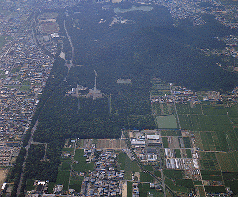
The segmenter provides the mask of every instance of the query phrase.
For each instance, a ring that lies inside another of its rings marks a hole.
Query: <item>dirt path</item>
[[[122,187],[122,197],[127,197],[127,182],[125,181],[125,182],[121,184],[123,184]]]

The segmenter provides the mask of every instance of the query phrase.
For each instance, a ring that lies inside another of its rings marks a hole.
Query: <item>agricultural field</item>
[[[201,196],[205,196],[205,193],[214,192],[225,192],[224,184],[230,186],[234,194],[238,194],[238,192],[235,186],[238,182],[238,178],[231,178],[229,175],[227,179],[227,174],[231,173],[235,177],[238,172],[238,156],[237,152],[238,148],[238,105],[233,103],[228,103],[222,104],[220,101],[219,103],[206,101],[193,105],[189,102],[182,104],[176,104],[176,107],[180,124],[183,130],[188,131],[194,138],[195,145],[197,148],[199,156],[199,165],[201,172],[201,177],[202,181],[197,180],[193,180],[194,186]],[[167,185],[169,183],[174,190],[178,191],[177,184],[178,184],[175,177],[170,177],[165,173]],[[169,137],[164,135],[166,133],[161,131],[164,148],[170,147],[169,142]],[[190,149],[192,144],[190,138],[190,137],[183,137],[184,146]],[[182,147],[179,149],[174,149],[176,157],[183,157]],[[191,150],[186,148],[185,153],[188,158],[192,158]],[[173,179],[172,183],[170,179]]]
[[[162,96],[171,94],[170,89],[170,87],[168,83],[165,83],[158,79],[154,79],[156,80],[152,80],[151,96]]]
[[[126,147],[126,145],[125,140],[119,139],[98,139],[96,143],[94,144],[96,144],[96,148],[103,149],[115,149],[113,150],[121,149],[125,149]]]
[[[238,172],[238,157],[237,152],[233,152],[225,153],[219,152],[221,153],[216,153],[216,155],[217,159],[222,171],[225,172]]]

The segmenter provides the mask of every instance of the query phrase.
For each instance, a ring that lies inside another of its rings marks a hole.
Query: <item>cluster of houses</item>
[[[39,101],[38,96],[42,94],[42,90],[45,85],[53,65],[53,59],[43,53],[41,49],[37,46],[32,33],[31,27],[25,20],[21,21],[21,18],[25,18],[29,17],[29,5],[24,6],[19,4],[19,9],[15,16],[11,15],[7,15],[2,17],[3,22],[0,28],[0,35],[5,35],[10,37],[0,51],[0,134],[1,138],[0,143],[1,143],[0,150],[0,165],[5,166],[13,165],[12,164],[11,160],[18,155],[20,148],[22,137],[23,135],[29,127],[34,112]],[[10,1],[3,5],[3,10],[6,7],[16,7]],[[5,24],[7,27],[2,29]]]
[[[84,179],[81,188],[81,192],[82,196],[120,196],[122,191],[121,190],[121,182],[124,178],[124,170],[117,170],[117,161],[116,163],[117,154],[113,151],[105,150],[100,152],[96,161],[95,162],[95,170],[89,173],[88,176],[84,177]]]
[[[157,103],[155,102],[162,103],[184,103],[189,102],[193,105],[201,103],[201,100],[199,100],[198,95],[198,93],[188,89],[184,87],[179,86],[175,86],[171,83],[170,82],[170,86],[165,86],[167,85],[162,84],[163,86],[162,88],[160,87],[162,82],[159,82],[157,78],[157,80],[158,82],[155,81],[155,83],[160,94],[156,95],[156,94],[150,96],[151,103]],[[202,100],[205,101],[222,101],[222,95],[219,93],[221,92],[211,91],[207,91],[202,94]],[[163,91],[167,92],[166,94],[162,94]]]

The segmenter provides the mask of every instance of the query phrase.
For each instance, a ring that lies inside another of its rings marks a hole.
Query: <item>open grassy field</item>
[[[148,196],[149,193],[153,195],[153,197],[163,197],[164,195],[162,191],[159,191],[155,189],[151,189],[149,183],[140,183],[139,186],[140,196]]]
[[[175,129],[177,128],[177,124],[176,119],[174,115],[171,115],[167,116],[160,116],[156,117],[156,121],[157,121],[158,128],[162,128]]]
[[[169,180],[166,176],[165,180],[165,184],[167,185],[174,191],[187,193],[188,191],[189,190],[185,187],[178,185],[176,185],[170,178]]]
[[[151,175],[147,173],[141,172],[140,175],[140,182],[153,182],[154,179]]]
[[[89,163],[86,162],[86,158],[83,156],[84,152],[83,149],[77,149],[75,153],[74,160],[75,160],[79,163],[75,163],[73,164],[73,168],[75,171],[82,172],[86,172],[90,170],[92,171],[94,168],[94,164],[93,162]]]
[[[120,169],[123,170],[125,170],[125,179],[126,179],[130,180],[131,178],[132,173],[136,172],[140,172],[140,169],[136,162],[137,161],[131,161],[129,157],[128,157],[126,153],[124,153],[120,152],[119,154],[118,161],[120,165]]]

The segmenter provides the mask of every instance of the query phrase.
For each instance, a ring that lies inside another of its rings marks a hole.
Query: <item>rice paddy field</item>
[[[211,185],[206,187],[196,186],[196,187],[202,195],[206,193],[222,192],[226,191],[224,185],[234,189],[234,194],[238,195],[238,192],[235,186],[238,182],[238,177],[236,174],[226,177],[228,173],[238,173],[238,156],[237,152],[238,148],[238,105],[234,103],[224,103],[224,104],[213,102],[202,102],[191,107],[190,103],[176,104],[177,111],[182,130],[186,130],[194,136],[196,146],[199,150],[199,158],[201,174],[202,179],[205,183]]]
[[[225,186],[231,188],[235,195],[238,195],[238,189],[236,189],[238,182],[238,118],[238,104],[231,102],[215,102],[203,101],[197,104],[191,104],[190,102],[176,103],[174,108],[173,104],[166,102],[152,104],[156,113],[156,122],[159,130],[161,129],[163,148],[170,148],[176,158],[186,157],[191,158],[193,157],[191,151],[192,147],[191,139],[194,138],[194,144],[198,151],[199,159],[199,165],[201,172],[201,180],[193,180],[193,185],[200,194],[200,196],[204,196],[208,193],[223,192],[225,191]],[[169,169],[165,172],[166,184],[170,186],[175,192],[185,192],[186,189],[178,187],[180,182],[184,183],[186,180],[184,175],[180,177],[170,177],[176,171]],[[175,143],[174,136],[179,142],[181,147],[173,147],[171,143]],[[181,130],[189,133],[189,136],[183,136],[178,128],[180,123]]]

